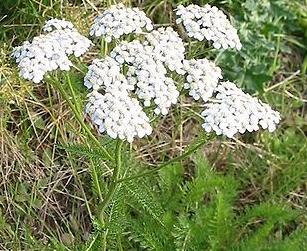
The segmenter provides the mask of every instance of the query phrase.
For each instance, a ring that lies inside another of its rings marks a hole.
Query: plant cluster
[[[223,134],[231,139],[237,132],[254,131],[259,130],[259,125],[264,129],[268,128],[270,132],[274,131],[280,120],[279,113],[272,110],[269,106],[250,96],[230,82],[218,83],[222,76],[221,69],[207,59],[185,59],[185,49],[183,41],[171,27],[158,29],[144,35],[144,41],[136,40],[129,42],[124,41],[117,45],[110,53],[110,57],[94,61],[85,77],[84,85],[93,90],[89,95],[89,102],[86,106],[86,110],[99,132],[106,132],[112,138],[126,139],[131,143],[137,135],[140,138],[151,134],[152,130],[149,117],[145,114],[141,105],[135,97],[142,101],[145,107],[150,107],[154,104],[154,113],[165,115],[169,112],[171,105],[176,103],[179,96],[178,85],[169,75],[172,71],[186,78],[186,82],[183,86],[195,100],[202,99],[207,104],[203,114],[205,122],[203,126],[207,132],[215,131],[217,135]],[[44,30],[53,32],[34,39],[32,43],[27,42],[21,47],[16,48],[13,55],[17,60],[21,69],[21,76],[39,82],[47,71],[58,68],[68,70],[71,63],[66,56],[73,53],[77,56],[81,56],[89,47],[91,43],[77,32],[69,22],[55,19],[46,23]],[[188,36],[201,40],[213,41],[213,46],[218,49],[234,48],[240,50],[242,46],[236,30],[230,23],[225,14],[216,7],[191,5],[184,7],[180,5],[176,10],[178,25],[182,22]],[[111,42],[113,38],[119,38],[124,34],[141,33],[143,28],[151,31],[153,27],[151,21],[146,17],[145,13],[136,8],[131,9],[119,4],[111,7],[95,18],[94,23],[90,29],[90,34],[96,37],[103,37],[106,42]],[[38,53],[36,48],[41,46],[43,53]],[[49,47],[53,40],[58,47]],[[33,74],[24,69],[39,71]],[[212,100],[209,99],[216,93]]]

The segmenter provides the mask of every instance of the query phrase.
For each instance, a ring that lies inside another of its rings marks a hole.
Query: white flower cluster
[[[127,64],[128,68],[127,75],[127,79],[130,85],[137,86],[136,94],[140,99],[144,100],[144,106],[150,106],[152,99],[156,105],[155,113],[158,114],[166,115],[171,105],[177,103],[177,99],[179,95],[173,80],[166,76],[167,71],[162,62],[156,59],[156,55],[153,46],[143,44],[137,40],[135,40],[129,43],[123,42],[114,49],[109,56],[113,57],[119,64]]]
[[[163,62],[167,66],[170,71],[175,71],[179,74],[184,74],[183,65],[182,63],[184,59],[185,48],[182,40],[179,36],[177,32],[176,32],[170,27],[165,28],[160,28],[149,33],[145,37],[146,41],[153,47],[155,59]]]
[[[204,116],[205,123],[202,125],[206,132],[210,132],[213,130],[218,135],[224,134],[231,139],[238,132],[242,134],[247,131],[251,132],[259,130],[260,126],[264,129],[268,129],[269,132],[273,132],[276,128],[276,124],[278,124],[280,120],[280,115],[277,111],[273,111],[270,106],[261,102],[260,100],[245,93],[233,83],[228,81],[229,82],[223,82],[219,84],[216,90],[217,94],[216,95],[215,101],[208,104],[206,109],[202,113],[203,118]]]
[[[185,60],[185,47],[183,41],[172,27],[155,30],[145,34],[142,41],[136,40],[129,42],[124,41],[119,44],[111,51],[110,55],[100,60],[96,59],[90,66],[84,80],[84,85],[92,91],[85,109],[98,129],[100,133],[106,132],[110,137],[124,139],[131,143],[136,137],[141,138],[152,133],[152,128],[148,117],[137,99],[141,100],[145,107],[154,106],[154,113],[163,115],[167,114],[172,104],[176,104],[179,94],[173,79],[169,78],[167,69],[185,77],[184,89],[189,89],[189,94],[196,100],[200,99],[204,102],[208,102],[202,114],[205,121],[203,127],[206,132],[214,131],[219,135],[223,134],[231,138],[237,133],[256,131],[261,127],[270,131],[274,131],[280,119],[279,113],[274,111],[267,105],[245,93],[230,82],[218,82],[223,78],[221,69],[212,62],[206,59],[197,59]],[[201,7],[193,5],[187,7],[179,6],[176,13],[178,17],[177,22],[182,23],[190,36],[200,40],[206,39],[212,41],[215,48],[235,48],[239,51],[242,47],[236,31],[222,11],[208,5]],[[108,42],[125,34],[142,32],[142,28],[152,30],[151,22],[144,13],[135,8],[129,10],[121,4],[113,6],[95,19],[90,34],[98,37],[103,35]],[[66,27],[64,23],[59,25],[56,21],[51,27]]]
[[[88,88],[93,90],[88,96],[88,102],[86,105],[85,111],[90,117],[92,121],[97,127],[99,132],[102,133],[106,132],[111,138],[119,138],[123,140],[125,139],[131,143],[136,136],[141,138],[152,133],[152,129],[149,123],[149,119],[142,109],[137,99],[130,97],[129,92],[135,88],[135,87],[128,82],[126,77],[120,72],[122,65],[112,58],[107,56],[106,58],[99,60],[98,59],[94,60],[87,73],[84,80],[84,85]],[[102,91],[105,94],[101,94]]]
[[[213,46],[217,49],[224,48],[222,49],[233,48],[240,50],[242,46],[236,30],[230,23],[230,22],[225,14],[215,6],[211,6],[207,4],[203,7],[197,5],[191,4],[186,7],[179,5],[176,10],[177,20],[175,21],[179,24],[182,23],[186,31],[188,36],[196,39],[202,41],[205,39],[209,41],[213,41]]]
[[[189,94],[191,96],[196,100],[202,99],[205,102],[209,100],[216,88],[220,79],[222,79],[221,69],[212,62],[206,59],[199,59],[197,60],[194,59],[190,60],[185,60],[183,64],[184,68],[187,74],[186,79],[187,82],[183,84],[185,89],[190,89]]]
[[[54,30],[64,30],[66,29],[75,30],[73,24],[71,22],[55,18],[53,19],[47,20],[43,28],[43,31],[46,32],[50,32]]]
[[[172,59],[182,64],[181,60],[184,55],[176,56],[174,51],[171,58],[167,58],[167,48],[159,47],[159,40],[166,41],[162,44],[173,50],[170,44],[183,46],[182,42],[172,29],[159,29],[161,36],[156,32],[143,43],[137,40],[128,43],[124,41],[117,46],[111,51],[110,55],[101,60],[94,60],[87,73],[84,80],[84,85],[94,91],[89,96],[89,101],[86,107],[86,111],[90,116],[93,122],[101,133],[106,132],[110,137],[114,138],[127,139],[130,143],[136,136],[141,138],[152,133],[152,129],[149,123],[149,119],[143,111],[137,99],[130,97],[135,94],[140,100],[143,100],[144,106],[150,106],[152,100],[155,104],[154,113],[166,115],[171,105],[176,103],[179,95],[173,80],[167,76],[167,71],[164,65],[167,61],[171,63]],[[121,72],[122,68],[126,68],[125,76]],[[99,94],[100,89],[104,91],[105,95]]]
[[[86,105],[85,112],[89,114],[93,123],[97,126],[100,133],[106,132],[112,138],[126,139],[130,144],[137,135],[140,139],[141,138],[152,133],[152,128],[149,123],[149,119],[140,105],[137,99],[129,97],[128,93],[126,92],[119,91],[120,86],[116,85],[110,90],[103,95],[96,90],[89,94],[88,101]],[[122,81],[117,80],[118,82]]]
[[[149,31],[153,29],[152,21],[147,17],[145,13],[137,8],[127,8],[122,4],[117,4],[119,5],[114,5],[107,9],[100,15],[95,18],[93,24],[90,29],[90,35],[97,37],[105,37],[106,42],[111,42],[113,38],[120,38],[123,34],[137,33],[135,34],[142,33],[143,29]]]
[[[77,32],[76,30],[68,28],[69,29],[63,29],[55,30],[49,33],[35,37],[32,42],[25,41],[22,46],[14,48],[12,55],[15,58],[20,70],[20,76],[26,79],[31,80],[35,83],[39,83],[47,72],[59,69],[68,71],[72,64],[68,57],[68,56],[73,54],[74,56],[79,57],[87,51],[91,45],[91,41]],[[51,19],[47,23],[52,24]]]

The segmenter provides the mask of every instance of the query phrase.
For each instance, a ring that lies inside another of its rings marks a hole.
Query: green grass
[[[17,67],[10,57],[12,48],[40,33],[44,21],[50,17],[63,17],[73,22],[84,35],[87,31],[93,16],[113,1],[2,0],[0,4],[0,238],[0,250],[250,250],[307,250],[307,221],[306,217],[307,195],[307,118],[306,114],[307,90],[306,86],[307,2],[303,0],[287,0],[171,1],[124,1],[127,5],[140,6],[157,24],[174,24],[172,8],[181,3],[215,4],[233,17],[232,22],[238,29],[244,47],[240,53],[217,51],[201,43],[189,43],[187,57],[214,59],[224,72],[225,78],[236,82],[246,90],[271,105],[282,114],[282,121],[273,135],[263,131],[245,135],[234,140],[203,134],[198,113],[202,108],[188,98],[181,98],[179,103],[168,116],[156,121],[153,135],[131,145],[125,144],[121,148],[105,136],[98,136],[93,129],[81,125],[63,96],[55,86],[63,82],[64,92],[71,96],[70,86],[76,94],[73,104],[77,112],[82,110],[86,94],[82,81],[86,68],[94,57],[103,57],[106,51],[98,44],[82,59],[73,61],[76,67],[67,74],[58,72],[52,74],[41,84],[35,85],[18,77]],[[119,182],[109,203],[104,205],[103,200],[112,186],[111,176],[115,163],[121,165]],[[118,151],[117,161],[109,161],[105,153],[89,132],[99,140],[102,146],[110,152]],[[199,144],[195,153],[167,162]],[[153,173],[153,166],[164,167]]]

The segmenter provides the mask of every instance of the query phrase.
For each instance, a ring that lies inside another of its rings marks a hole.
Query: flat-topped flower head
[[[186,7],[179,5],[176,10],[177,20],[175,21],[179,24],[182,23],[189,37],[202,41],[205,39],[209,41],[212,41],[213,45],[216,49],[222,49],[233,48],[239,50],[243,47],[242,46],[236,30],[231,24],[226,15],[220,10],[216,6],[211,6],[207,4],[203,7],[197,5],[191,4]]]
[[[146,35],[145,38],[149,45],[154,46],[154,55],[156,58],[156,60],[162,61],[167,67],[170,71],[175,71],[179,74],[184,74],[183,65],[184,56],[185,50],[184,44],[182,40],[179,36],[177,32],[176,32],[170,27],[165,28],[159,28],[158,30],[154,30]]]
[[[189,95],[193,97],[196,100],[202,99],[205,102],[209,100],[216,88],[220,79],[222,79],[221,69],[212,62],[206,59],[194,59],[190,60],[185,60],[183,64],[185,72],[187,73],[186,77],[186,81],[184,84],[184,88],[189,90]]]
[[[28,80],[32,80],[34,83],[38,83],[42,81],[45,74],[48,72],[58,69],[68,71],[73,63],[69,60],[68,56],[73,54],[74,56],[79,57],[87,51],[91,45],[91,41],[77,32],[75,29],[58,29],[46,34],[43,34],[36,37],[31,42],[25,41],[22,46],[16,47],[13,50],[12,57],[16,59],[16,62],[20,71],[20,76]]]
[[[97,125],[100,132],[106,132],[110,137],[115,138],[125,139],[130,142],[136,137],[142,138],[146,135],[151,134],[152,129],[149,124],[149,120],[138,100],[136,98],[140,99],[145,107],[153,105],[153,109],[156,114],[166,115],[170,109],[171,105],[176,103],[179,95],[173,80],[167,76],[167,70],[164,65],[165,62],[157,59],[157,52],[154,47],[148,43],[142,43],[137,40],[130,42],[123,41],[112,50],[109,55],[103,59],[93,61],[92,65],[89,66],[89,70],[85,77],[84,82],[85,86],[93,90],[95,100],[91,95],[86,110],[91,116],[93,123]],[[104,94],[97,94],[97,90],[102,90]],[[93,104],[103,104],[98,108]],[[115,119],[112,117],[114,112],[116,115]],[[112,112],[107,112],[109,108]],[[97,117],[98,112],[101,116]]]
[[[218,135],[222,134],[230,138],[232,138],[237,132],[242,134],[247,131],[251,132],[259,130],[261,128],[266,129],[270,132],[272,132],[276,129],[276,125],[280,122],[280,114],[276,111],[272,110],[270,106],[260,101],[260,100],[245,93],[233,83],[228,81],[229,82],[224,82],[218,85],[216,89],[216,96],[214,100],[208,104],[206,109],[201,113],[205,121],[203,125],[202,125],[206,132],[214,131]]]
[[[88,102],[85,109],[86,113],[88,114],[100,133],[106,132],[113,139],[120,138],[118,139],[126,140],[131,143],[136,137],[141,138],[152,133],[152,128],[149,123],[149,119],[140,105],[137,99],[130,97],[126,91],[122,92],[115,88],[103,94],[99,93],[99,91],[95,90],[88,95]]]
[[[152,31],[153,27],[151,20],[147,17],[145,13],[137,8],[127,8],[122,4],[112,5],[109,9],[106,9],[102,14],[95,17],[94,22],[90,29],[90,35],[96,37],[104,37],[106,42],[110,42],[114,39],[119,39],[122,35],[134,33],[138,34],[143,32],[143,30],[148,31]]]
[[[43,28],[43,31],[46,32],[50,32],[54,30],[64,30],[66,29],[75,30],[74,25],[70,22],[68,21],[55,18],[54,18],[47,21],[46,22]]]

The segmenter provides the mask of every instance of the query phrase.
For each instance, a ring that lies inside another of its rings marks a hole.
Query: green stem
[[[132,176],[126,178],[120,179],[116,182],[120,183],[123,182],[128,181],[146,176],[153,174],[157,172],[163,168],[175,162],[178,162],[184,159],[190,155],[195,151],[201,147],[202,145],[206,143],[206,140],[204,140],[202,141],[189,149],[189,150],[185,152],[181,155],[170,160],[160,165],[152,170],[145,172]]]
[[[71,109],[74,114],[75,118],[77,119],[79,123],[82,128],[92,140],[95,144],[95,145],[101,149],[101,150],[109,160],[113,161],[113,157],[109,154],[107,150],[103,147],[99,141],[93,134],[88,126],[84,121],[78,110],[74,104],[71,101],[69,97],[65,91],[62,85],[59,81],[53,81],[53,82]],[[71,83],[72,82],[68,81],[70,83],[67,83],[71,85]],[[77,98],[73,97],[74,100]]]
[[[100,206],[100,218],[101,222],[104,222],[104,212],[106,208],[111,200],[116,190],[118,183],[121,167],[122,166],[121,151],[123,143],[123,141],[119,139],[117,141],[115,153],[115,161],[116,163],[113,172],[111,183],[109,190]]]
[[[74,90],[72,84],[70,77],[70,76],[67,72],[67,81],[68,85],[73,101],[79,112],[77,113],[80,114],[80,110],[78,106],[77,108],[77,104],[79,104],[79,102],[77,100],[77,98]]]

